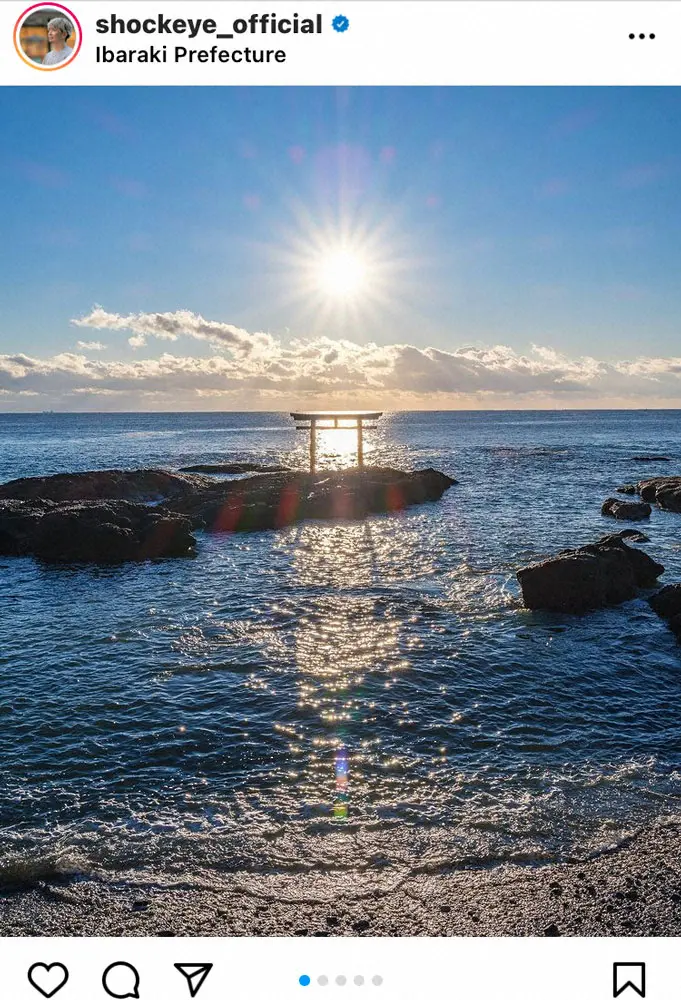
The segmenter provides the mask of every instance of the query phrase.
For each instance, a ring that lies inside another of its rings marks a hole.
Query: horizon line
[[[195,409],[177,410],[54,410],[0,410],[0,416],[19,416],[56,415],[91,416],[146,415],[231,414],[282,414],[290,417],[289,407],[282,409],[252,409],[248,410],[238,409],[222,409],[200,410]],[[494,408],[396,409],[383,411],[382,416],[398,413],[549,413],[584,412],[681,412],[681,406],[659,407],[619,407],[595,407],[505,408],[500,407]]]

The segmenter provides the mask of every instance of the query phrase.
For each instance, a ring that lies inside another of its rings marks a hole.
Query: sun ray
[[[321,217],[305,205],[293,205],[294,223],[281,232],[276,240],[263,247],[279,275],[278,307],[287,313],[299,331],[311,336],[326,334],[337,336],[349,331],[355,336],[369,336],[410,310],[404,297],[419,261],[410,253],[393,211],[388,210],[381,216],[342,215]]]

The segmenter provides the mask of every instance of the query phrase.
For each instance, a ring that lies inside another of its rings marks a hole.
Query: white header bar
[[[636,2],[553,0],[453,0],[394,0],[323,0],[288,3],[253,0],[249,3],[190,0],[69,0],[63,5],[74,14],[82,30],[82,46],[69,63],[47,72],[23,57],[14,42],[22,16],[31,3],[8,0],[0,4],[0,84],[9,85],[643,85],[681,85],[681,2]]]

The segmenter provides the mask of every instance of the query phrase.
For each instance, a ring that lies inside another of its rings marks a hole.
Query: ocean
[[[602,501],[621,483],[681,470],[680,413],[675,411],[403,412],[387,414],[365,438],[366,461],[411,469],[433,466],[459,480],[439,502],[357,522],[307,522],[281,530],[229,536],[199,533],[195,558],[111,567],[48,567],[27,559],[0,559],[0,879],[36,878],[59,870],[125,884],[253,886],[262,874],[280,874],[309,899],[346,891],[375,892],[415,873],[584,858],[619,843],[642,826],[680,811],[681,780],[681,647],[642,597],[619,607],[576,616],[528,612],[521,604],[514,571],[532,561],[623,527],[599,514]],[[54,414],[0,414],[0,480],[67,471],[241,461],[306,465],[305,439],[282,413]],[[667,567],[662,582],[681,580],[681,515],[654,510],[645,549]],[[353,463],[352,434],[321,439],[321,467]],[[666,454],[672,462],[639,464],[633,455]]]

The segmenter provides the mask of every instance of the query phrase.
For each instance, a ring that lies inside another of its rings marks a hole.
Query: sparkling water
[[[621,483],[681,471],[680,414],[674,411],[582,412],[428,412],[387,414],[365,438],[366,462],[412,469],[433,466],[458,479],[441,501],[360,522],[307,522],[282,530],[228,536],[199,533],[195,558],[111,567],[46,567],[30,559],[0,559],[0,760],[0,878],[37,877],[60,869],[117,881],[218,886],[252,882],[268,872],[288,875],[294,891],[323,896],[344,887],[364,892],[395,884],[411,873],[583,857],[616,843],[642,825],[677,811],[681,783],[681,647],[642,597],[620,607],[574,616],[524,611],[514,573],[519,566],[623,527],[600,515],[601,502]],[[0,479],[77,470],[248,461],[306,466],[306,442],[286,413],[0,415]],[[663,582],[681,580],[681,515],[654,510],[646,549],[667,567]],[[319,462],[321,468],[353,463],[354,434],[322,435]],[[638,464],[633,455],[667,454],[673,462]]]

